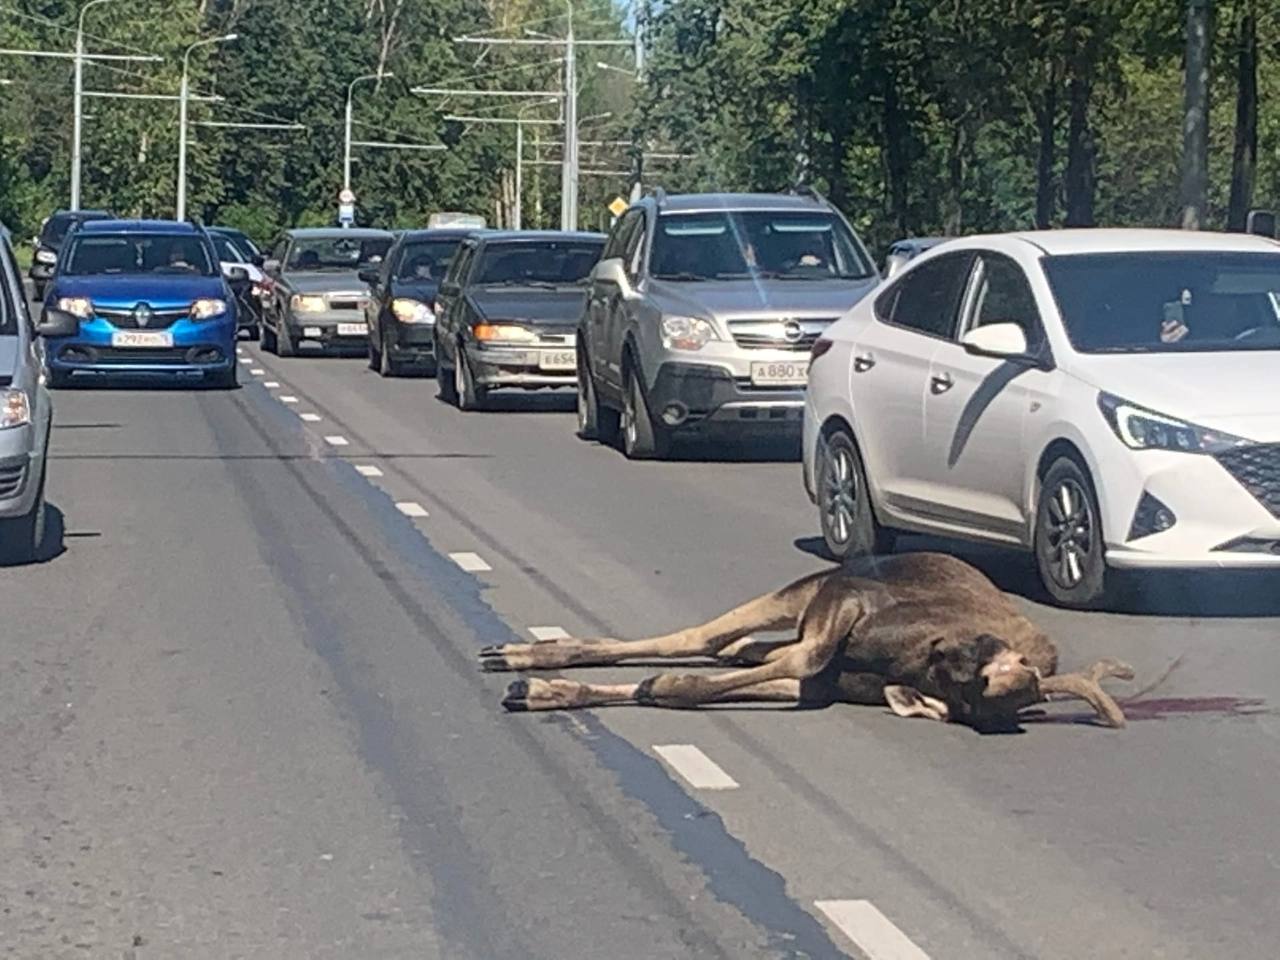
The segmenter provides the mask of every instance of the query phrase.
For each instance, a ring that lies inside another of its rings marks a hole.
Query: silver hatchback
[[[713,432],[799,435],[810,349],[823,330],[874,288],[881,278],[856,233],[837,209],[811,191],[782,194],[712,194],[668,196],[659,191],[636,202],[619,220],[590,279],[587,303],[578,332],[579,427],[581,436],[609,441],[619,434],[624,452],[631,458],[663,457],[675,435]]]

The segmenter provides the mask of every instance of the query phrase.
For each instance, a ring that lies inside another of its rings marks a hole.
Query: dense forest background
[[[1189,3],[1178,0],[641,0],[622,7],[601,0],[571,0],[578,38],[631,40],[639,29],[645,56],[638,81],[630,45],[579,47],[583,226],[606,226],[608,201],[629,191],[635,171],[669,189],[780,189],[803,178],[833,198],[877,249],[898,236],[1063,225],[1176,225],[1181,222],[1185,61]],[[344,101],[351,79],[383,69],[396,77],[356,88],[358,139],[448,146],[438,153],[357,148],[353,179],[363,223],[418,225],[435,209],[469,210],[509,222],[514,201],[515,127],[447,120],[453,114],[555,120],[555,103],[411,95],[414,85],[553,90],[562,82],[561,49],[522,43],[488,47],[454,42],[465,33],[528,40],[564,35],[568,10],[562,0],[117,0],[93,7],[85,19],[89,52],[160,54],[162,63],[96,62],[85,67],[86,90],[176,95],[183,49],[196,39],[236,31],[238,42],[199,49],[192,57],[192,91],[225,100],[193,104],[189,211],[208,221],[237,225],[264,241],[282,226],[333,222],[341,179]],[[1280,74],[1275,69],[1280,0],[1189,0],[1209,22],[1208,181],[1204,226],[1240,229],[1246,209],[1280,200]],[[70,60],[0,54],[0,176],[0,218],[26,237],[50,211],[68,205],[73,70]],[[178,107],[171,100],[86,99],[83,204],[135,215],[172,216],[175,196]],[[61,0],[0,0],[0,48],[71,51],[80,3]],[[552,124],[525,125],[524,225],[558,226],[560,129]],[[302,130],[235,129],[208,123],[298,123]]]

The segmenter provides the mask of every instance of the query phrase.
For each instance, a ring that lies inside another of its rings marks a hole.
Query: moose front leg
[[[676,659],[715,656],[724,648],[754,632],[793,628],[830,574],[826,572],[805,578],[779,590],[753,600],[707,623],[663,636],[639,640],[559,640],[489,646],[480,651],[481,667],[486,670],[497,671],[558,669],[574,666],[609,665],[636,659]]]

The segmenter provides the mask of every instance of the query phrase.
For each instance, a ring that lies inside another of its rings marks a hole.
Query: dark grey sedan
[[[369,293],[367,284],[360,279],[359,272],[381,265],[395,238],[391,232],[369,229],[311,228],[286,231],[273,248],[272,256],[262,265],[268,281],[263,296],[262,346],[284,357],[296,355],[301,344],[307,341],[327,350],[367,351],[368,337],[365,308]]]
[[[440,394],[463,409],[480,409],[492,389],[507,387],[533,389],[576,386],[575,331],[584,309],[587,279],[604,248],[604,235],[582,232],[524,231],[475,234],[463,241],[437,294],[436,351]]]

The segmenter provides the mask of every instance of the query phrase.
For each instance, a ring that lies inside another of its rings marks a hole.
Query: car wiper
[[[511,287],[515,286],[524,287],[529,287],[552,290],[556,289],[556,284],[549,281],[526,279],[507,279],[507,280],[484,282],[477,285],[487,287]]]
[[[654,279],[665,281],[692,282],[697,282],[708,281],[709,277],[689,272],[677,272],[675,273],[653,274]]]

